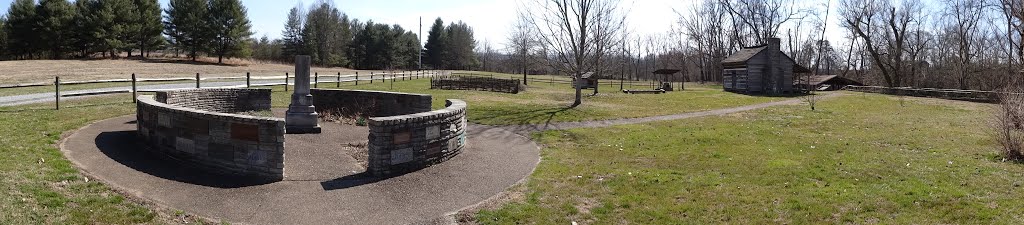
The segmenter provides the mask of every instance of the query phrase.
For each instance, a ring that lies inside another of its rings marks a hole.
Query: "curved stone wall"
[[[466,103],[460,100],[450,99],[446,101],[446,108],[428,112],[404,115],[384,117],[370,117],[369,122],[370,133],[368,147],[368,166],[367,171],[377,176],[384,176],[418,170],[447,160],[460,153],[466,144]]]
[[[347,116],[351,116],[360,115],[368,117],[381,117],[411,114],[430,111],[432,98],[430,95],[393,92],[332,89],[310,89],[314,104],[318,112],[322,115],[333,113],[337,113]]]
[[[430,95],[373,91],[324,89],[311,90],[317,110],[323,115],[330,113],[340,113],[346,116],[359,115],[368,117],[368,124],[370,131],[368,138],[368,159],[367,172],[377,176],[384,176],[413,171],[445,161],[458,154],[466,143],[466,103],[460,100],[450,99],[446,101],[446,108],[438,110],[430,111],[432,98]]]
[[[184,107],[206,111],[230,113],[252,111],[270,110],[272,89],[244,89],[222,88],[215,88],[213,89],[187,89],[157,92],[155,99],[160,102],[171,105]]]
[[[215,173],[227,173],[273,180],[283,180],[285,120],[279,118],[261,117],[233,114],[227,112],[270,110],[270,89],[192,89],[161,92],[157,92],[156,96],[147,95],[137,97],[137,134],[149,146],[148,150],[172,158],[199,165]]]

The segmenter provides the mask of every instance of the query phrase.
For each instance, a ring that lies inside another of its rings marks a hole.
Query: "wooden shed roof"
[[[595,73],[593,72],[588,72],[583,74],[582,73],[581,78],[586,79],[588,79],[592,77]]]
[[[811,86],[817,86],[827,82],[834,79],[838,79],[843,81],[844,83],[848,83],[860,85],[864,85],[857,81],[835,75],[813,75],[809,78]],[[800,83],[804,83],[807,78],[805,77],[799,77]]]
[[[655,71],[654,70],[653,74],[666,74],[664,75],[674,74],[679,72],[682,70],[674,69],[659,69]]]

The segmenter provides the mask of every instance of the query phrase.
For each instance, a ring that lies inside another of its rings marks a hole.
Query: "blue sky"
[[[507,33],[516,16],[517,0],[332,0],[334,5],[353,18],[357,18],[363,21],[372,20],[379,23],[398,24],[407,30],[418,31],[419,17],[423,19],[425,33],[434,19],[440,16],[445,22],[462,21],[473,27],[479,44],[483,45],[485,41],[498,49],[503,48]],[[672,8],[682,9],[695,2],[691,0],[622,0],[623,7],[629,11],[628,19],[632,33],[641,35],[654,34],[662,34],[675,24],[677,17]],[[303,4],[305,9],[316,0],[241,0],[248,10],[249,18],[253,25],[254,36],[258,38],[265,35],[272,38],[279,38],[289,10],[298,4]],[[830,21],[829,39],[842,39],[842,33],[836,23]],[[0,0],[0,14],[5,14],[13,0]],[[161,4],[166,7],[169,0],[160,0]],[[822,3],[827,0],[813,0]],[[837,0],[832,0],[835,5]]]

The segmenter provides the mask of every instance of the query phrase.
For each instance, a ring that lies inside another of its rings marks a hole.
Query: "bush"
[[[1002,145],[1002,153],[1005,159],[1019,162],[1024,161],[1024,154],[1021,153],[1024,148],[1024,91],[1020,88],[1012,88],[1003,91],[999,96],[1000,102],[998,109],[995,116],[995,128],[997,141]]]

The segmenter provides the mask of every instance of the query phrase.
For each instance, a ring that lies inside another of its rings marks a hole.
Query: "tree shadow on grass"
[[[518,125],[550,125],[556,116],[574,108],[575,107],[549,107],[551,108],[531,109],[522,109],[518,108],[512,109],[471,109],[474,113],[484,116],[476,117],[480,120],[491,121],[498,121],[509,124]]]
[[[96,147],[106,156],[119,163],[135,170],[154,176],[169,180],[210,187],[223,188],[236,188],[268,184],[274,182],[266,179],[236,175],[216,174],[198,167],[189,165],[187,163],[145,151],[146,146],[138,142],[135,131],[101,132],[95,139]]]
[[[148,58],[144,59],[137,59],[143,63],[151,63],[174,64],[197,65],[211,65],[216,66],[237,67],[244,67],[244,65],[224,64],[219,64],[215,62],[195,61],[183,59],[177,59],[155,58]]]

